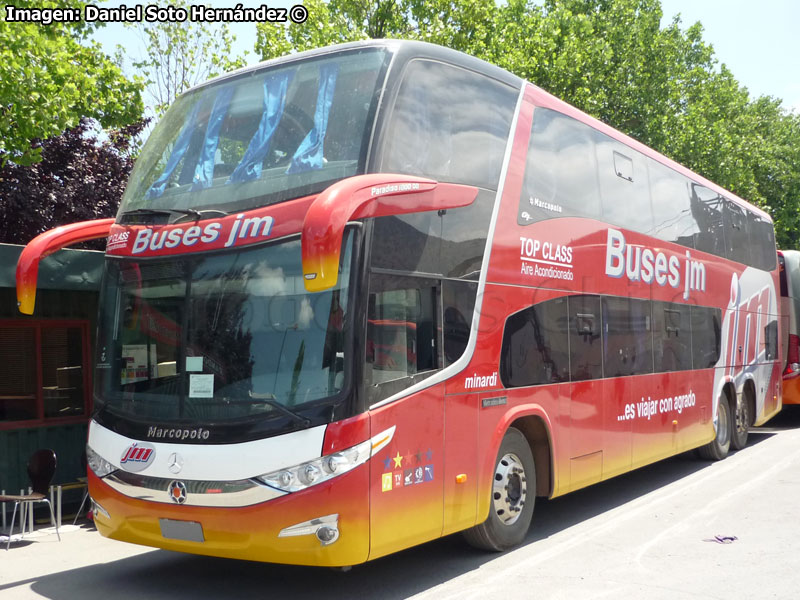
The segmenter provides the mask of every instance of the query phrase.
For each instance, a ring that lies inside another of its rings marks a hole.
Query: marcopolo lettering
[[[182,441],[185,440],[207,440],[210,436],[210,431],[201,427],[197,428],[163,428],[154,426],[150,426],[147,433],[147,437],[151,439],[169,439]]]

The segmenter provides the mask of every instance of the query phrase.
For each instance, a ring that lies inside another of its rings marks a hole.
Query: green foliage
[[[66,129],[76,126],[82,116],[96,118],[104,127],[121,127],[139,119],[143,111],[139,84],[124,77],[121,71],[101,50],[97,43],[89,44],[85,38],[92,28],[83,23],[42,25],[0,21],[0,165],[9,160],[19,164],[30,164],[40,159],[41,147],[31,147],[33,141],[59,135]],[[34,3],[36,7],[69,7],[82,9],[84,2],[72,0],[66,2],[42,1]],[[27,7],[30,2],[16,2],[16,7]]]
[[[96,122],[81,117],[77,125],[58,135],[34,144],[41,155],[41,161],[25,166],[9,161],[0,168],[0,243],[26,243],[42,232],[65,224],[114,216],[129,176],[137,149],[137,138],[147,124],[147,120],[140,120],[119,129],[105,132],[101,137]],[[104,249],[104,241],[90,244],[97,249]]]
[[[206,23],[186,21],[182,22],[166,22],[140,23],[135,25],[145,45],[146,56],[142,59],[133,61],[133,66],[141,72],[145,79],[146,89],[152,97],[156,113],[161,115],[174,101],[184,91],[217,75],[245,66],[245,58],[232,56],[232,45],[236,38],[225,23],[211,25]],[[169,3],[174,7],[188,9],[190,3],[186,0],[175,0]]]
[[[307,0],[308,21],[284,27],[266,23],[257,25],[258,36],[255,50],[265,59],[325,45],[367,38],[392,37],[423,40],[461,50],[509,70],[683,164],[698,173],[769,211],[775,220],[780,247],[800,247],[800,117],[783,110],[778,99],[765,97],[753,99],[725,66],[719,64],[710,45],[703,41],[703,29],[699,23],[684,29],[678,17],[663,29],[661,0],[509,0],[501,5],[492,0],[330,0]]]

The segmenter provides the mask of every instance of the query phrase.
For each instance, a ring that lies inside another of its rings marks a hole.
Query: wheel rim
[[[498,462],[494,478],[493,491],[493,506],[496,514],[502,523],[506,525],[513,525],[520,517],[526,500],[527,488],[526,475],[522,462],[516,454],[506,453]]]
[[[727,403],[723,400],[719,400],[718,416],[718,421],[717,426],[718,430],[717,439],[720,446],[726,446],[730,440],[730,427],[728,415],[728,408]]]

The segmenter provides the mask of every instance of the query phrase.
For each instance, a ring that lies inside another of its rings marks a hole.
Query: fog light
[[[337,540],[339,536],[339,532],[337,528],[329,526],[323,526],[316,530],[316,536],[323,546],[328,545],[333,543]]]

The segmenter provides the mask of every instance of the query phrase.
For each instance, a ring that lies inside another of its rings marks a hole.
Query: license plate
[[[163,537],[176,540],[196,542],[204,542],[204,537],[201,523],[195,522],[166,519],[161,518],[160,521],[161,532]]]

